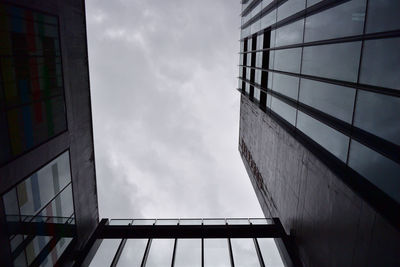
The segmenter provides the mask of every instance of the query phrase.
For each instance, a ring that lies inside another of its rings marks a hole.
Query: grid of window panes
[[[364,178],[396,202],[400,203],[400,78],[400,21],[397,17],[400,13],[400,1],[383,0],[379,1],[369,0],[332,1],[326,0],[290,0],[286,1],[258,0],[242,1],[242,21],[240,45],[239,90],[262,109],[289,129],[302,135],[310,143],[324,153],[328,152],[335,161]]]
[[[5,216],[8,222],[39,222],[65,224],[75,224],[71,177],[70,171],[69,152],[67,151],[62,154],[42,168],[31,175],[2,196],[5,212]],[[49,251],[41,266],[53,266],[56,262],[72,239],[65,237],[59,239],[58,241],[51,236],[38,235],[34,236],[17,234],[9,236],[11,251],[13,256],[14,266],[30,266],[42,251],[47,250],[46,245],[56,241],[56,245]],[[41,233],[40,228],[37,233]]]
[[[8,4],[0,3],[0,148],[0,166],[5,163],[33,148],[67,129],[60,50],[60,40],[58,30],[58,21],[57,17]]]
[[[212,267],[217,266],[284,266],[278,250],[272,238],[210,238],[196,239],[187,238],[183,239],[128,239],[126,242],[116,266],[125,267],[136,267],[144,266],[149,267],[168,266],[183,267],[208,266]],[[114,219],[110,221],[110,225],[229,225],[272,224],[273,220],[262,218],[246,219],[243,218],[239,219],[133,219]],[[116,254],[122,239],[104,239],[92,261],[89,266],[110,266]]]

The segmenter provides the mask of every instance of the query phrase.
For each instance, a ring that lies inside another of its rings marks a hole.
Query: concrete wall
[[[400,232],[394,228],[352,191],[318,159],[257,106],[245,97],[241,96],[240,129],[239,139],[244,141],[262,177],[263,183],[260,189],[250,165],[242,154],[242,158],[265,215],[269,217],[279,217],[287,233],[293,235],[303,266],[400,266]]]
[[[95,171],[91,108],[86,32],[84,1],[80,0],[60,0],[44,1],[20,0],[11,2],[25,7],[59,16],[61,50],[66,100],[68,130],[55,138],[20,157],[14,161],[0,169],[0,194],[7,191],[30,174],[53,159],[68,148],[70,152],[75,213],[78,235],[78,248],[87,239],[97,225],[98,221],[98,209]]]

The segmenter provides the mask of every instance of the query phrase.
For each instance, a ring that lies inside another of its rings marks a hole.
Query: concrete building
[[[241,93],[239,148],[242,158],[266,217],[279,217],[286,232],[293,237],[301,261],[304,266],[400,266],[400,260],[400,146],[400,49],[400,22],[398,18],[400,3],[396,1],[353,0],[349,1],[311,0],[288,1],[256,0],[242,0],[239,81],[238,89]]]
[[[29,1],[0,1],[0,197],[0,266],[52,266],[58,261],[67,247],[79,250],[93,232],[98,223],[98,214],[90,97],[84,1],[79,0]],[[8,234],[7,229],[10,223],[37,222],[72,224],[75,238],[43,236],[38,235]]]

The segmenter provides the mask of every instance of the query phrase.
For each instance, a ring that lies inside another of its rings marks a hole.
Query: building
[[[400,266],[400,143],[400,44],[400,5],[398,1],[353,0],[349,1],[313,0],[284,1],[276,0],[242,0],[239,77],[238,89],[241,93],[239,143],[239,148],[242,158],[266,217],[279,217],[286,232],[294,238],[301,262],[305,266]]]
[[[67,1],[60,0],[50,1],[0,1],[0,206],[0,266],[50,266],[58,262],[67,247],[80,250],[97,226],[99,220],[97,201],[89,81],[84,1],[77,0]],[[7,232],[9,225],[28,224],[40,227],[40,222],[64,224],[70,225],[75,238],[58,236],[40,235],[41,228],[36,229],[36,233],[27,234]]]

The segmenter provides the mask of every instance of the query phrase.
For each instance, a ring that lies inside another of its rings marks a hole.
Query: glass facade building
[[[362,249],[361,236],[362,229],[374,232],[362,232],[376,242],[389,242],[393,253],[380,252],[388,267],[398,264],[394,252],[399,253],[400,201],[400,126],[399,122],[400,102],[400,21],[398,17],[400,10],[400,2],[387,0],[351,0],[343,1],[321,0],[242,0],[238,89],[241,95],[239,150],[265,214],[280,217],[287,233],[293,232],[303,265],[324,266],[330,262],[334,265],[341,266],[360,261],[360,266],[366,264],[359,257],[360,253],[378,252],[374,243],[368,252]],[[331,237],[323,229],[352,232],[348,238]],[[316,228],[316,234],[320,233],[319,247],[306,228],[310,223]],[[380,263],[377,255],[370,255],[370,262]],[[347,243],[348,247],[341,247],[335,243]]]
[[[339,175],[363,185],[361,192],[366,187],[374,189],[377,194],[369,198],[378,198],[385,199],[383,206],[399,207],[400,201],[400,138],[400,124],[398,123],[400,110],[400,25],[397,15],[400,10],[400,4],[396,1],[355,0],[347,1],[289,1],[252,0],[242,2],[242,14],[240,52],[239,90],[265,112],[278,121],[287,129],[324,157]]]

